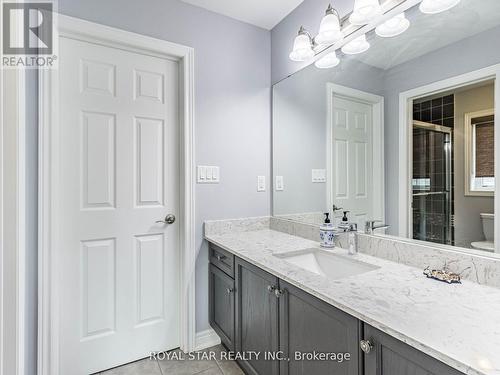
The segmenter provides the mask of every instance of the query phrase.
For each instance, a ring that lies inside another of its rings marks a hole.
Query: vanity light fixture
[[[352,13],[349,18],[350,23],[354,25],[364,25],[369,23],[382,14],[382,9],[380,5],[379,0],[355,0],[354,4],[354,8]]]
[[[420,4],[419,8],[422,13],[427,14],[435,14],[446,11],[454,7],[460,3],[460,0],[423,0]]]
[[[345,37],[339,13],[329,4],[320,24],[318,35],[314,39],[305,28],[301,26],[294,40],[293,49],[289,56],[292,61],[302,62],[310,59],[336,43],[343,41]],[[394,37],[403,33],[410,27],[410,21],[406,18],[405,11],[379,24],[384,12],[379,0],[354,0],[354,8],[349,17],[350,24],[356,26],[371,25],[375,26],[375,32],[378,36],[386,38]],[[419,7],[420,11],[426,14],[434,14],[446,11],[459,4],[461,0],[421,0]],[[365,33],[341,47],[342,52],[347,55],[361,54],[371,48]],[[337,54],[333,52],[326,55],[315,62],[316,67],[321,68],[333,67],[339,64]],[[399,0],[403,2],[408,0]]]
[[[364,34],[360,36],[359,36],[343,46],[341,49],[344,54],[349,55],[353,55],[362,53],[366,51],[370,48],[370,44],[369,43],[366,39],[366,35]]]
[[[343,40],[344,36],[341,30],[340,18],[338,12],[329,4],[324,16],[321,21],[318,34],[314,40],[320,45],[330,45]]]
[[[317,68],[324,69],[332,68],[338,65],[339,65],[340,61],[337,56],[335,51],[334,51],[327,54],[315,62],[315,65]]]
[[[388,20],[376,27],[375,31],[378,36],[387,38],[390,37],[394,37],[403,33],[408,29],[410,25],[410,21],[405,17],[405,12],[399,14]]]
[[[313,42],[311,36],[303,26],[301,26],[298,32],[298,34],[295,38],[292,51],[289,55],[289,58],[294,61],[305,61],[310,58],[312,58],[315,54],[313,47]]]

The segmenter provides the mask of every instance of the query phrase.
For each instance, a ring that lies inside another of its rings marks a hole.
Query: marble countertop
[[[332,280],[293,265],[273,255],[320,247],[316,242],[269,229],[261,229],[252,231],[205,235],[207,240],[229,251],[239,257],[263,269],[394,337],[466,374],[485,375],[500,375],[500,289],[481,285],[468,281],[452,285],[425,278],[422,270],[363,254],[353,255],[354,259],[381,267],[367,273],[336,280]],[[344,249],[334,249],[333,253],[348,256]]]

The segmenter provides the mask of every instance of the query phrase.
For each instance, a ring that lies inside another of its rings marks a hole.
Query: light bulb
[[[450,9],[457,5],[461,0],[423,0],[420,4],[419,8],[422,13],[429,14],[436,14]]]
[[[379,0],[355,0],[354,7],[353,11],[349,18],[350,23],[356,25],[364,25],[369,23],[382,14],[382,9],[380,5]]]
[[[290,53],[289,58],[294,61],[304,61],[314,56],[314,52],[312,48],[311,38],[307,31],[302,27],[301,27],[294,41],[293,48],[292,52]]]
[[[358,54],[362,53],[366,51],[370,48],[370,44],[369,43],[366,39],[366,35],[364,34],[344,45],[341,50],[344,54],[351,55]]]
[[[314,38],[316,42],[321,45],[330,45],[342,40],[344,36],[341,30],[340,21],[339,15],[335,9],[333,9],[331,5],[329,5],[324,16],[321,21],[318,35]]]
[[[323,69],[332,68],[338,65],[339,65],[340,61],[337,57],[336,52],[336,50],[325,55],[314,63],[317,68]]]
[[[375,31],[378,36],[383,37],[393,37],[401,34],[407,30],[410,26],[410,22],[405,16],[404,12],[386,21],[382,24],[376,27]]]

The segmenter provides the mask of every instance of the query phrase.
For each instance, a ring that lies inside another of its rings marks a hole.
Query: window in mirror
[[[494,164],[494,114],[493,110],[487,110],[485,111],[470,113],[466,114],[466,118],[465,122],[466,126],[466,157],[467,162],[466,181],[466,195],[493,195],[495,187]]]

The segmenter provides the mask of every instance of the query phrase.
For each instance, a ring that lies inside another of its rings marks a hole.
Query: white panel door
[[[373,115],[373,109],[371,105],[345,97],[333,96],[332,112],[332,179],[332,196],[334,204],[350,212],[350,220],[357,223],[360,229],[365,221],[373,218],[373,155],[372,151]]]
[[[179,273],[178,224],[167,225],[154,223],[169,214],[178,215],[179,190],[178,151],[178,66],[177,62],[67,38],[60,38],[60,156],[61,161],[60,180],[62,195],[58,198],[64,220],[58,229],[61,247],[59,284],[61,288],[59,317],[60,321],[60,373],[64,375],[90,374],[148,356],[151,351],[168,350],[179,346]]]

